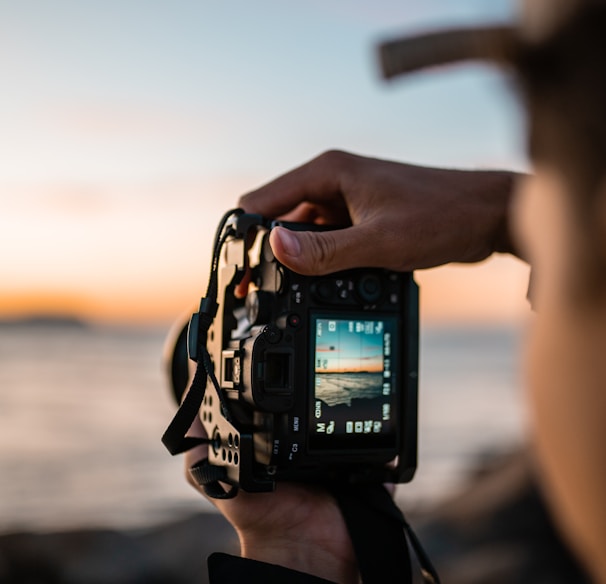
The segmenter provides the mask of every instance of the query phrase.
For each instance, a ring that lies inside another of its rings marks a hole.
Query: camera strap
[[[209,443],[210,439],[188,436],[187,433],[199,411],[204,397],[206,386],[206,373],[200,363],[198,365],[192,383],[175,415],[164,433],[161,440],[171,455],[176,455],[185,452],[196,446]]]
[[[410,549],[414,550],[425,584],[439,584],[439,577],[416,535],[384,486],[380,484],[362,485],[350,485],[338,484],[331,489],[343,516],[352,541],[363,584],[410,584],[412,580]]]
[[[214,373],[214,368],[206,345],[208,332],[217,311],[218,269],[220,252],[227,238],[234,234],[234,230],[228,224],[230,218],[240,216],[244,211],[237,209],[226,212],[220,222],[216,232],[209,280],[206,294],[201,301],[199,311],[192,316],[189,329],[188,348],[190,358],[197,362],[196,370],[191,384],[174,417],[162,437],[162,442],[172,455],[180,454],[198,445],[211,443],[208,438],[186,436],[198,413],[204,398],[207,382],[209,378],[215,388],[222,405],[224,414],[229,421],[230,411],[222,393]]]

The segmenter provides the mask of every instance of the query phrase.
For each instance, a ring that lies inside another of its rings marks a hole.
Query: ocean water
[[[88,526],[143,527],[213,507],[184,482],[181,457],[171,458],[159,440],[175,409],[165,383],[162,359],[166,331],[38,325],[0,325],[0,532],[22,529],[59,529]],[[515,447],[525,440],[527,416],[521,391],[519,354],[522,332],[513,328],[422,328],[420,380],[419,461],[417,475],[411,484],[398,486],[398,500],[405,506],[429,505],[458,487],[480,458]]]
[[[352,399],[376,398],[382,395],[383,377],[383,373],[355,372],[353,373],[316,373],[315,376],[316,381],[315,396],[323,401],[329,406],[335,406],[341,404],[351,405]]]

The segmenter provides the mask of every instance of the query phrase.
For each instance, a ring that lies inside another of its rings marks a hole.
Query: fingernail
[[[300,255],[301,251],[301,247],[300,243],[298,239],[290,230],[283,228],[277,230],[276,234],[280,241],[280,243],[283,249],[284,253],[292,257],[296,257]]]

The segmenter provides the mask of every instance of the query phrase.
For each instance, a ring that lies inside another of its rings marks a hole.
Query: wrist
[[[493,247],[493,251],[500,253],[507,253],[526,261],[526,259],[520,249],[515,239],[512,228],[511,219],[511,209],[513,197],[517,183],[521,175],[515,173],[502,171],[504,172],[493,172],[495,182],[493,185],[492,191],[495,196],[503,200],[503,213],[497,229],[495,235]]]
[[[353,553],[342,554],[335,550],[329,545],[320,545],[298,540],[292,540],[282,537],[276,539],[260,536],[252,537],[240,533],[241,557],[276,565],[315,576],[341,584],[359,584],[359,572]]]

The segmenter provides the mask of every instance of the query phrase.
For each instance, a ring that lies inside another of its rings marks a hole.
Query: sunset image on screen
[[[390,333],[385,331],[385,323],[381,320],[355,320],[316,319],[315,378],[315,396],[329,406],[345,403],[350,405],[352,398],[372,398],[382,396],[385,390],[388,396],[390,392],[389,379],[384,379],[385,375],[389,375],[389,367],[385,370],[385,344],[390,337]],[[383,384],[387,381],[386,390]]]

